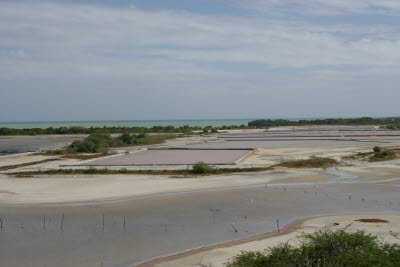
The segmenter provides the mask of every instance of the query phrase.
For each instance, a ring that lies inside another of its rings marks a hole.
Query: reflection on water
[[[341,170],[339,170],[334,166],[326,169],[326,173],[335,175],[337,177],[330,179],[325,180],[327,181],[346,182],[356,182],[356,178],[357,180],[358,176],[352,174]]]
[[[278,218],[283,225],[298,218],[322,214],[353,213],[400,213],[399,187],[366,183],[318,183],[320,184],[273,185],[169,195],[131,200],[117,203],[106,203],[84,206],[0,206],[0,262],[2,266],[101,266],[124,266],[159,256],[209,244],[242,238],[274,230]],[[232,230],[232,223],[238,229],[237,233]],[[397,179],[392,185],[400,185]]]

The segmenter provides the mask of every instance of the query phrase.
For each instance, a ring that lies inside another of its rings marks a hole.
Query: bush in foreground
[[[276,266],[294,266],[303,267],[316,266],[314,267],[343,266],[400,266],[400,246],[397,244],[392,244],[382,243],[378,241],[377,237],[368,235],[361,231],[354,233],[348,233],[341,230],[336,232],[328,231],[320,231],[313,234],[307,234],[302,237],[303,245],[299,247],[294,247],[286,244],[271,249],[265,252],[244,252],[234,257],[231,262],[226,263],[226,267],[253,267]]]

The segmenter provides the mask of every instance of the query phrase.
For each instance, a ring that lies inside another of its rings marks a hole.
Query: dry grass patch
[[[389,223],[389,221],[381,219],[373,218],[368,219],[368,218],[366,219],[362,219],[354,220],[358,222],[371,223]]]
[[[37,161],[25,163],[13,165],[9,165],[0,167],[0,171],[3,171],[12,169],[16,169],[22,167],[30,166],[39,164],[49,162],[56,161],[60,159],[47,159],[45,160]]]
[[[272,170],[272,167],[257,167],[252,168],[213,168],[209,170],[205,173],[196,173],[191,170],[135,170],[121,169],[117,170],[104,168],[102,169],[91,168],[87,169],[57,169],[41,171],[29,171],[23,172],[9,173],[9,175],[19,176],[20,177],[25,176],[27,177],[35,175],[111,175],[120,174],[133,175],[137,174],[142,175],[168,175],[173,177],[177,175],[181,176],[180,178],[187,176],[197,176],[218,175],[247,172],[259,172],[263,171]]]
[[[371,152],[363,152],[365,153],[359,152],[355,153],[352,155],[342,157],[343,160],[356,160],[373,162],[382,161],[387,161],[397,159],[400,154],[400,149],[398,148],[384,149],[380,147],[376,146]]]
[[[113,154],[66,154],[62,156],[59,158],[68,159],[74,159],[87,160],[92,159],[99,158],[111,155]]]
[[[330,166],[337,165],[338,163],[335,159],[320,157],[312,156],[308,159],[299,160],[293,161],[283,162],[279,164],[275,165],[276,166],[280,167],[295,168],[325,168]]]

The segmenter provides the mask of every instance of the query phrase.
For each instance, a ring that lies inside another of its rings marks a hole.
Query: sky
[[[367,116],[400,116],[400,0],[189,0],[52,0],[0,1],[0,121],[139,120],[182,119],[268,118],[350,117]]]

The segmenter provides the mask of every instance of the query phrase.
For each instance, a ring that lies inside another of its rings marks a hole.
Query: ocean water
[[[116,127],[120,126],[129,127],[145,127],[150,128],[154,126],[169,126],[169,125],[177,127],[184,126],[184,125],[205,127],[206,126],[220,127],[221,126],[234,126],[247,125],[251,121],[258,119],[256,118],[249,119],[223,119],[205,120],[207,119],[199,120],[115,120],[93,121],[54,121],[32,122],[0,122],[0,128],[3,127],[20,129],[27,128],[45,128],[52,127],[56,128],[61,127],[79,126],[86,127]],[[288,120],[292,120],[294,121],[304,119],[316,119],[314,118],[288,118]]]
[[[18,129],[29,128],[45,128],[52,127],[56,128],[61,127],[80,126],[85,127],[116,127],[120,126],[129,127],[145,127],[150,128],[154,126],[169,126],[169,125],[177,127],[184,126],[184,125],[205,127],[206,126],[227,126],[236,125],[234,126],[246,125],[254,119],[218,119],[214,120],[143,120],[121,121],[57,121],[35,122],[0,122],[0,127],[14,128]]]

